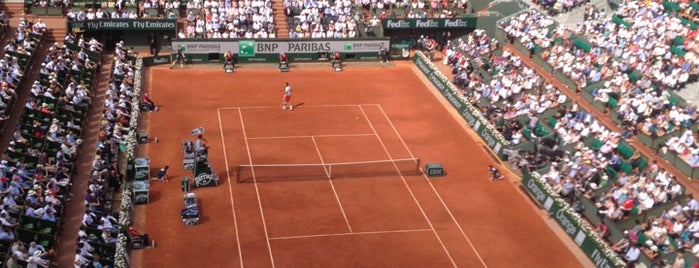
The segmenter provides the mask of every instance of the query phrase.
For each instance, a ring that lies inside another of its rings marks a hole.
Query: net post
[[[236,181],[237,183],[241,183],[240,178],[240,169],[241,169],[240,165],[237,165],[234,170],[235,170]]]
[[[415,159],[416,165],[415,173],[416,175],[420,174],[420,172],[421,160],[418,158]]]

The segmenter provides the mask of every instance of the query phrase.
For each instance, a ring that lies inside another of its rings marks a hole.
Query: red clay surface
[[[170,182],[151,182],[151,204],[139,207],[137,226],[157,241],[157,247],[133,251],[133,267],[488,267],[582,267],[577,259],[539,216],[530,202],[510,182],[489,182],[486,167],[494,161],[461,127],[415,74],[407,63],[392,67],[348,68],[339,74],[328,68],[302,68],[283,73],[273,69],[239,69],[231,75],[216,69],[171,70],[160,67],[150,69],[146,86],[161,110],[150,115],[149,134],[161,142],[145,145],[153,172],[164,165],[170,165]],[[399,159],[418,157],[424,163],[441,162],[448,173],[446,177],[429,179],[422,175],[391,175],[310,180],[276,179],[258,183],[236,183],[234,168],[242,164],[311,164]],[[219,186],[193,189],[199,198],[202,220],[199,225],[184,227],[178,214],[183,205],[179,179],[193,174],[182,169],[181,142],[191,138],[188,131],[200,126],[205,128],[211,162],[220,179]],[[304,103],[292,111],[282,111],[279,106],[286,81],[293,85],[293,104]]]

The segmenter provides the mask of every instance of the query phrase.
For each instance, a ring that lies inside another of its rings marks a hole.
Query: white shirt
[[[287,85],[285,89],[285,95],[291,95],[292,93],[292,89],[290,85]]]

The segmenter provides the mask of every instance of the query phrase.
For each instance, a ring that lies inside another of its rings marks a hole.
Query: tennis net
[[[372,161],[346,162],[314,164],[264,164],[240,165],[236,167],[236,178],[237,182],[262,182],[285,181],[293,181],[355,177],[395,176],[420,175],[420,159],[414,158],[407,159],[378,160]]]

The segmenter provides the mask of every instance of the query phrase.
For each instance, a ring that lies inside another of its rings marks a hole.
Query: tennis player
[[[184,68],[185,58],[186,58],[182,47],[179,47],[174,53],[175,58],[171,65],[170,69],[174,68],[174,67],[179,61],[181,69],[183,66]]]
[[[290,102],[292,91],[292,89],[288,82],[286,82],[285,92],[283,98],[283,100],[281,104],[281,108],[284,110],[289,109],[290,111],[294,109]]]

